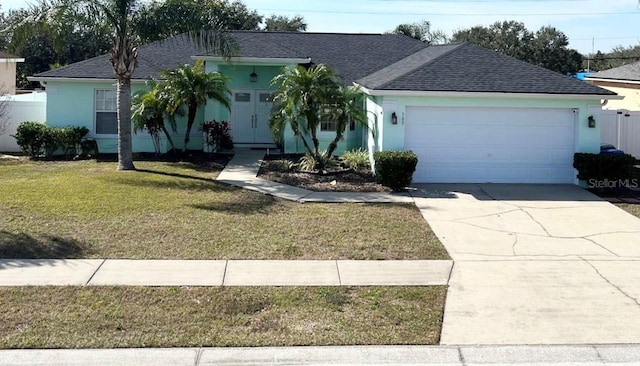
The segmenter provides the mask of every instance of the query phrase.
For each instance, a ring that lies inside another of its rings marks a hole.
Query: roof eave
[[[23,58],[0,58],[0,63],[8,63],[12,62],[16,63],[25,62],[25,59]]]
[[[196,60],[212,61],[224,63],[237,64],[249,64],[272,65],[302,64],[306,64],[311,62],[311,58],[271,58],[249,57],[236,57],[228,58],[217,56],[191,56],[191,59]]]
[[[576,100],[580,99],[597,100],[605,99],[612,100],[620,100],[624,98],[623,96],[606,94],[551,94],[529,93],[488,92],[470,92],[448,91],[423,91],[401,90],[390,90],[370,89],[356,83],[353,83],[357,86],[365,93],[372,96],[402,96],[415,97],[420,96],[443,97],[463,97],[492,98],[498,97],[516,99],[557,99],[559,98]]]
[[[635,80],[619,79],[615,79],[591,77],[585,77],[585,80],[590,81],[597,81],[615,83],[636,84],[640,84],[640,80]]]
[[[78,82],[82,83],[103,82],[109,82],[116,83],[116,78],[111,79],[105,78],[84,78],[62,77],[38,76],[28,76],[27,80],[34,82],[62,81],[67,82]],[[131,79],[131,83],[144,83],[149,79]]]

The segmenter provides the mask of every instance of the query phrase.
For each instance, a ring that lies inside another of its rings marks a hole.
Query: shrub
[[[214,120],[210,121],[203,122],[200,129],[206,134],[206,143],[211,146],[215,146],[219,148],[229,149],[233,149],[233,142],[231,134],[231,129],[229,123],[226,121],[217,121]]]
[[[47,126],[42,123],[36,122],[28,121],[26,122],[22,122],[17,128],[17,133],[13,136],[24,154],[33,158],[35,158],[43,154],[45,145]]]
[[[593,180],[602,181],[606,180],[613,181],[630,179],[632,176],[632,169],[637,160],[629,154],[603,154],[575,153],[573,166],[578,172],[577,179],[590,181]]]
[[[294,170],[296,166],[296,164],[292,161],[288,159],[280,159],[273,162],[274,169],[275,169],[280,172],[290,172]]]
[[[395,191],[400,191],[411,184],[413,173],[415,170],[418,160],[417,155],[411,151],[381,151],[374,153],[374,159],[376,178],[377,182],[390,188]]]
[[[326,151],[323,151],[318,155],[307,153],[300,159],[299,164],[299,168],[304,171],[314,171],[335,168],[338,164],[336,160],[333,156],[327,156]]]
[[[354,149],[350,151],[345,152],[342,156],[342,158],[347,165],[351,168],[355,170],[359,170],[365,168],[370,168],[370,164],[368,151],[361,148],[357,149]]]
[[[20,124],[17,128],[17,132],[14,136],[23,153],[33,158],[43,155],[50,156],[61,148],[66,156],[72,157],[78,154],[78,149],[83,139],[90,131],[85,127],[73,127],[71,126],[63,128],[50,127],[42,123],[28,121]]]
[[[59,141],[60,146],[64,152],[67,157],[73,157],[82,153],[82,146],[81,148],[82,141],[89,133],[89,129],[83,126],[82,127],[76,126],[68,126],[61,129],[61,133],[59,137]]]
[[[89,132],[89,129],[83,126],[82,127],[74,126],[69,126],[56,130],[60,131],[58,135],[58,145],[63,151],[65,155],[69,157],[73,157],[79,154],[82,150],[81,145],[82,141]]]

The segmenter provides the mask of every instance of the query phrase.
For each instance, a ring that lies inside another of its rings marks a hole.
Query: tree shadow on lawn
[[[123,174],[124,175],[111,176],[103,178],[117,183],[143,187],[181,189],[199,191],[206,191],[229,192],[236,190],[237,188],[233,187],[217,182],[211,178],[201,177],[178,173],[173,173],[147,169],[139,169],[130,173],[133,175]],[[139,179],[147,174],[150,175],[156,175],[168,177],[179,178],[174,180],[159,181],[155,180]],[[142,173],[140,176],[136,173]]]
[[[188,206],[197,209],[209,211],[230,213],[248,215],[259,213],[260,214],[268,214],[272,206],[278,202],[273,196],[254,194],[246,194],[244,195],[239,195],[234,197],[233,201],[214,202],[191,205]]]
[[[24,233],[15,233],[2,230],[0,233],[0,259],[4,260],[9,259],[60,259],[81,258],[91,253],[90,246],[73,239],[65,238],[49,235],[43,235],[40,239]],[[6,266],[13,266],[11,261],[8,262],[4,261]],[[2,268],[2,264],[0,264],[0,269]]]

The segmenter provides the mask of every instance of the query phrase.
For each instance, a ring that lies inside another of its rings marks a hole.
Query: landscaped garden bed
[[[322,172],[312,172],[300,171],[297,165],[304,154],[276,154],[274,155],[265,155],[259,171],[258,176],[262,178],[281,183],[315,191],[360,192],[390,192],[391,190],[376,182],[376,178],[368,167],[357,169],[350,168],[345,164],[340,164],[333,169]]]

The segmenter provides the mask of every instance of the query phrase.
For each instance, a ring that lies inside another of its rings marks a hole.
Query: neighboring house
[[[9,94],[13,95],[16,91],[16,67],[17,63],[26,61],[22,58],[0,51],[0,93],[3,95]]]
[[[640,62],[633,63],[610,69],[590,74],[584,79],[591,83],[616,93],[625,98],[622,100],[613,100],[608,102],[603,108],[616,110],[621,109],[632,111],[640,111]]]
[[[600,126],[589,127],[590,109],[599,108],[602,99],[618,98],[615,93],[467,43],[426,47],[425,43],[400,35],[237,31],[232,33],[240,45],[240,55],[229,63],[219,56],[205,53],[185,38],[176,38],[139,47],[139,65],[134,76],[134,91],[144,87],[144,79],[157,76],[160,71],[199,59],[205,60],[207,71],[219,71],[231,77],[231,112],[214,103],[209,103],[199,113],[198,120],[230,120],[235,143],[247,146],[269,146],[274,142],[268,126],[272,89],[269,82],[284,66],[327,63],[348,84],[360,85],[366,97],[364,102],[369,118],[370,132],[355,126],[349,128],[338,151],[361,147],[374,151],[393,149],[413,150],[420,158],[414,182],[574,183],[573,154],[577,152],[599,152]],[[102,152],[116,152],[116,135],[114,78],[106,55],[36,75],[30,79],[42,82],[48,92],[47,123],[53,125],[84,125],[90,129]],[[303,146],[288,130],[284,137],[284,152],[302,152]],[[153,151],[150,139],[144,133],[134,136],[134,150]],[[319,138],[324,145],[334,137],[332,123],[323,123]],[[191,148],[203,147],[200,139]]]

